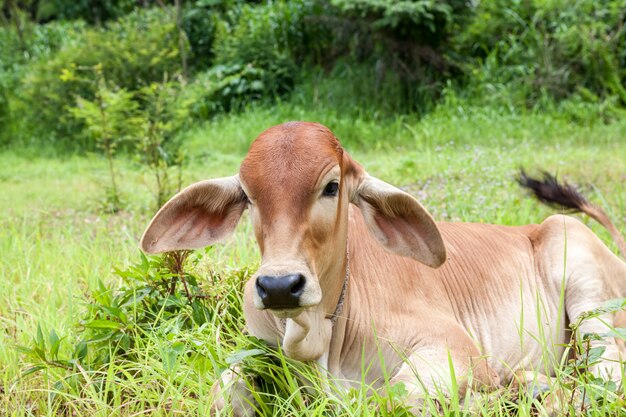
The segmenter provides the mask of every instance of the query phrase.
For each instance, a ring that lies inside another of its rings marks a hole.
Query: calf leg
[[[211,408],[211,415],[218,415],[230,406],[232,413],[235,417],[255,417],[255,408],[256,402],[251,392],[249,383],[243,376],[241,368],[237,367],[232,367],[223,372],[219,379],[216,380],[212,387],[211,391],[213,398],[213,405]]]
[[[618,259],[621,268],[611,268],[611,257],[600,257],[596,255],[593,263],[587,264],[585,268],[576,269],[570,276],[566,288],[566,310],[571,322],[578,325],[578,336],[580,337],[586,334],[597,334],[602,336],[601,340],[590,339],[589,348],[601,347],[605,348],[601,361],[591,367],[590,371],[596,375],[608,380],[612,380],[618,383],[622,381],[622,374],[620,361],[622,356],[620,352],[620,348],[613,337],[605,336],[614,325],[614,318],[612,313],[586,319],[582,315],[586,312],[599,308],[609,299],[613,298],[618,294],[612,294],[609,290],[607,280],[612,279],[612,274],[620,274],[622,279],[626,281],[626,266]]]
[[[492,389],[499,387],[499,377],[481,354],[477,346],[464,329],[455,323],[449,323],[440,327],[441,333],[436,335],[428,334],[428,341],[420,344],[407,359],[395,376],[390,380],[391,384],[403,383],[409,392],[408,405],[417,409],[421,408],[427,395],[434,396],[443,391],[446,395],[450,395],[456,382],[460,396],[470,387],[482,387]],[[452,375],[450,364],[452,364],[454,375]]]
[[[559,285],[565,278],[565,307],[570,323],[577,323],[582,314],[600,307],[609,299],[626,296],[626,264],[612,253],[592,231],[575,219],[564,216],[552,216],[542,224],[541,231],[542,237],[538,245],[541,251],[539,258],[540,263],[553,285]],[[590,341],[590,348],[603,346],[605,350],[601,361],[589,370],[596,375],[617,382],[621,382],[620,348],[613,337],[604,337],[603,339]],[[614,324],[612,314],[606,314],[599,317],[586,319],[581,322],[578,331],[580,336],[587,333],[606,334]]]
[[[558,383],[557,379],[538,372],[518,370],[515,374],[510,387],[515,391],[524,393],[540,402],[542,406],[541,414],[549,416],[556,416],[563,413],[567,404],[572,400],[571,393]]]
[[[533,398],[539,398],[541,395],[550,391],[555,383],[555,379],[544,374],[530,371],[518,370],[520,371],[515,372],[514,377],[512,381],[511,388],[517,391],[523,391]]]

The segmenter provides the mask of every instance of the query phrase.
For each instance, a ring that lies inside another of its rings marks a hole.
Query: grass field
[[[99,156],[48,156],[48,149],[5,150],[0,156],[0,277],[0,414],[10,416],[207,415],[212,399],[208,390],[229,356],[249,345],[241,331],[242,321],[237,297],[241,282],[257,264],[257,252],[246,217],[233,238],[209,251],[200,251],[192,272],[204,280],[198,285],[215,298],[209,303],[214,313],[205,325],[179,329],[163,318],[158,331],[147,333],[138,329],[129,336],[135,340],[132,358],[115,356],[99,370],[55,367],[51,358],[43,369],[22,377],[34,360],[14,347],[30,347],[38,340],[38,325],[45,340],[53,328],[60,339],[58,357],[69,357],[83,328],[81,322],[93,293],[102,282],[109,289],[123,284],[112,268],[124,269],[141,260],[137,241],[155,210],[149,188],[150,178],[129,156],[117,159],[126,209],[116,214],[103,214],[98,208],[107,179],[106,161]],[[273,124],[295,119],[319,121],[332,128],[349,152],[372,174],[413,193],[438,220],[487,222],[511,225],[538,222],[552,212],[526,196],[513,180],[521,165],[531,172],[545,169],[582,186],[590,199],[603,205],[621,231],[626,232],[626,118],[606,125],[592,120],[576,123],[555,113],[515,113],[505,110],[446,106],[419,120],[411,116],[388,119],[355,115],[349,117],[328,109],[309,110],[298,103],[283,103],[271,108],[261,107],[198,126],[184,135],[188,162],[183,175],[183,183],[235,173],[251,139]],[[308,394],[298,387],[289,368],[280,362],[265,369],[279,387],[274,402],[274,415],[398,415],[399,410],[388,412],[385,398],[364,390],[328,396]],[[530,415],[537,406],[526,396],[515,402],[502,392],[475,401],[473,415]],[[591,415],[626,415],[624,389],[599,397],[607,400],[592,400]],[[597,224],[582,218],[614,251],[615,245]],[[447,414],[461,408],[454,398],[443,405]],[[318,377],[310,376],[313,384],[321,384]]]

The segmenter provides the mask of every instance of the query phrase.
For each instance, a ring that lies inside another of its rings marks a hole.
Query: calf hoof
[[[226,410],[231,409],[234,417],[254,417],[256,414],[257,405],[248,383],[241,375],[241,370],[237,368],[226,370],[217,381],[216,380],[211,389],[213,401],[210,411],[210,416],[218,416],[225,415]]]
[[[563,388],[558,385],[554,379],[543,374],[530,371],[518,371],[511,385],[511,388],[523,392],[537,402],[538,414],[550,417],[555,417],[563,414],[567,407],[568,402],[570,398],[568,394]]]

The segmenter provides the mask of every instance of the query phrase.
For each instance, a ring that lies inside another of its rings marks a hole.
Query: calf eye
[[[248,207],[249,206],[253,205],[251,201],[245,192],[242,192],[242,199]]]
[[[326,186],[323,191],[323,196],[335,196],[338,194],[339,186],[338,182],[334,181],[330,181]]]

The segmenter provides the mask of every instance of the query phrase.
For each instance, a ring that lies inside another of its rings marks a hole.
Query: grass
[[[45,339],[52,328],[64,339],[58,356],[71,356],[91,294],[98,289],[101,280],[108,289],[123,286],[121,278],[112,273],[113,267],[126,268],[140,259],[137,241],[155,209],[149,189],[150,179],[130,158],[117,159],[126,208],[118,214],[102,214],[98,209],[107,180],[106,162],[98,155],[39,158],[35,149],[5,151],[0,157],[2,191],[0,201],[0,347],[0,414],[9,416],[104,415],[206,415],[213,400],[209,388],[234,352],[250,349],[251,343],[242,332],[242,321],[236,295],[242,281],[257,264],[258,255],[246,216],[234,237],[201,255],[192,272],[204,279],[201,285],[212,298],[209,303],[214,313],[206,325],[179,330],[169,320],[160,320],[159,331],[132,333],[134,361],[119,357],[95,372],[51,368],[21,377],[31,361],[14,346],[33,346],[40,325]],[[605,125],[589,119],[573,123],[567,112],[515,112],[505,109],[470,107],[452,99],[422,119],[410,116],[383,118],[371,113],[343,112],[320,103],[306,103],[300,94],[292,100],[272,107],[259,106],[200,125],[185,134],[184,145],[188,158],[183,183],[235,173],[251,139],[267,127],[288,120],[315,120],[330,126],[353,156],[371,173],[412,193],[440,220],[518,224],[539,222],[553,212],[524,195],[512,180],[518,168],[545,169],[584,186],[590,199],[604,205],[621,231],[626,231],[626,118]],[[258,352],[241,360],[246,366],[264,373],[274,384],[264,396],[274,399],[274,415],[310,415],[375,416],[402,415],[400,407],[388,412],[387,405],[402,403],[402,390],[391,391],[391,398],[364,388],[327,395],[308,395],[299,384],[284,355]],[[527,395],[518,399],[508,390],[475,399],[471,414],[491,416],[506,415],[530,415],[537,406]],[[623,392],[594,405],[592,415],[619,415],[626,412]],[[298,367],[318,392],[322,382],[312,368]],[[582,219],[615,251],[608,234],[595,223]],[[73,373],[87,382],[79,385],[54,385]],[[450,414],[462,408],[458,402],[439,399]]]

